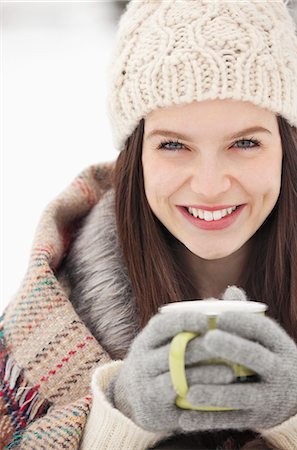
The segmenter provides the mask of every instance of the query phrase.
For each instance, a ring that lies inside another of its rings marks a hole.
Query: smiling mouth
[[[240,205],[234,205],[234,206],[224,209],[217,210],[213,211],[209,211],[201,209],[199,209],[191,207],[184,207],[187,212],[195,218],[199,218],[200,219],[208,222],[213,221],[217,221],[227,216],[232,214]]]

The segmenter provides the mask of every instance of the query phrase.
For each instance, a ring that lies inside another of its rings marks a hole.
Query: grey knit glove
[[[156,314],[134,340],[122,367],[116,378],[110,383],[107,396],[114,406],[141,427],[150,431],[159,431],[171,433],[184,431],[179,421],[183,416],[189,414],[175,405],[176,393],[172,385],[169,370],[168,360],[170,341],[178,333],[185,330],[202,333],[207,332],[208,320],[204,313],[184,311],[170,314]],[[188,344],[186,354],[186,374],[189,385],[198,385],[208,389],[212,385],[225,385],[234,379],[234,374],[230,367],[223,365],[200,366],[198,370],[189,366],[212,356],[203,346],[203,337],[197,337]]]
[[[189,431],[217,429],[266,429],[281,423],[297,413],[297,348],[294,342],[280,326],[270,318],[255,314],[244,314],[240,312],[225,312],[220,315],[217,321],[217,329],[208,331],[204,339],[205,348],[215,356],[228,359],[248,367],[260,374],[260,381],[252,383],[233,383],[223,386],[205,386],[198,383],[194,386],[190,387],[187,398],[192,404],[224,406],[239,408],[239,411],[225,411],[217,413],[192,411],[183,413],[178,421],[182,429]]]

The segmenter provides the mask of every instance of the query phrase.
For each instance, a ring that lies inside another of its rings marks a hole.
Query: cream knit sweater
[[[123,363],[122,361],[115,361],[96,369],[93,375],[92,380],[93,403],[84,434],[80,450],[120,450],[118,448],[130,450],[143,450],[153,446],[161,439],[167,437],[158,433],[152,433],[144,430],[139,427],[110,404],[105,397],[104,392],[108,385],[111,378],[120,368]]]

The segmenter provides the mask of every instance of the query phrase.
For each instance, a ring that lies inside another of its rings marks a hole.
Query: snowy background
[[[80,171],[91,164],[115,159],[117,154],[112,145],[111,133],[106,111],[106,100],[107,68],[113,46],[116,27],[121,10],[113,1],[1,1],[1,101],[2,105],[1,134],[2,159],[1,164],[2,214],[1,227],[1,293],[0,312],[16,292],[25,274],[35,230],[41,214],[47,204],[69,184]]]

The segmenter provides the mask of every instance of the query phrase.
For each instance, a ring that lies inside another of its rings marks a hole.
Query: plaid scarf
[[[91,404],[90,386],[91,373],[98,365],[108,362],[110,358],[77,315],[67,297],[64,289],[57,279],[56,274],[66,252],[73,232],[77,227],[80,221],[98,201],[110,186],[111,164],[102,164],[85,169],[64,192],[48,206],[43,215],[36,232],[28,269],[20,289],[6,309],[0,322],[0,449],[50,450],[77,449],[86,421]]]

